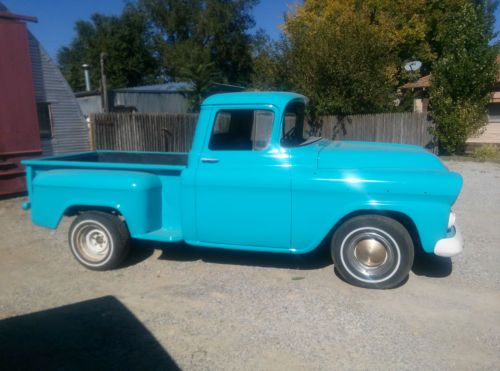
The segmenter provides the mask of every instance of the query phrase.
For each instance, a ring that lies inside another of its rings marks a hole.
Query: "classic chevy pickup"
[[[463,243],[451,209],[461,190],[462,180],[459,174],[449,171],[437,157],[418,146],[386,143],[335,141],[308,136],[304,129],[304,110],[308,99],[298,94],[282,92],[217,94],[204,100],[190,153],[163,153],[96,151],[25,161],[29,199],[23,207],[30,208],[33,224],[55,229],[63,216],[77,216],[70,227],[69,244],[74,257],[87,268],[98,270],[111,269],[120,264],[127,254],[130,238],[166,242],[184,241],[191,245],[230,249],[300,254],[310,252],[324,241],[329,242],[334,265],[348,283],[369,288],[392,288],[402,283],[412,266],[415,249],[445,257],[454,256],[462,251]]]

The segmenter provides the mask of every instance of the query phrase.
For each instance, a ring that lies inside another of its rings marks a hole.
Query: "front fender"
[[[293,208],[292,248],[299,253],[311,251],[347,216],[355,213],[372,212],[388,212],[401,214],[409,218],[415,226],[423,249],[427,252],[433,252],[436,242],[446,235],[450,210],[460,191],[462,184],[461,175],[447,171],[430,171],[424,172],[396,170],[318,170],[310,177],[301,176],[294,179]]]
[[[31,217],[34,224],[49,228],[56,228],[65,212],[72,207],[106,207],[118,211],[125,219],[132,236],[147,233],[161,227],[161,211],[162,189],[160,179],[154,174],[130,171],[106,170],[78,170],[51,170],[35,175],[33,181],[31,199]]]
[[[403,203],[387,202],[383,202],[376,204],[363,203],[359,204],[352,204],[347,207],[339,209],[330,219],[318,228],[316,236],[307,245],[305,249],[306,252],[314,249],[330,231],[335,229],[344,219],[350,215],[368,214],[373,213],[378,214],[400,215],[411,221],[414,225],[418,234],[418,238],[424,250],[429,253],[433,252],[436,242],[445,236],[447,231],[447,223],[450,211],[450,206],[442,203],[429,202],[422,199]],[[428,210],[432,210],[431,214]]]

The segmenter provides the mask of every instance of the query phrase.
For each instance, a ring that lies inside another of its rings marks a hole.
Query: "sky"
[[[30,23],[28,27],[52,57],[55,57],[59,48],[69,44],[75,35],[74,26],[75,21],[81,19],[87,20],[91,14],[97,12],[109,15],[119,15],[124,5],[123,0],[1,0],[12,13],[34,16],[38,18],[38,23]],[[283,16],[287,9],[302,1],[298,0],[261,0],[254,10],[254,16],[256,23],[256,28],[263,28],[274,39],[278,38],[280,34],[279,25],[283,23]],[[500,32],[500,9],[497,9],[495,14],[496,18],[495,30]]]
[[[28,27],[54,59],[59,48],[69,44],[75,35],[74,30],[75,21],[88,19],[92,13],[98,12],[108,15],[116,15],[120,14],[124,4],[124,0],[0,0],[13,13],[38,17],[38,23],[29,23]],[[259,5],[254,8],[254,16],[256,23],[256,28],[262,28],[274,39],[278,38],[280,34],[279,25],[283,23],[283,16],[289,7],[300,1],[297,0],[261,0]]]

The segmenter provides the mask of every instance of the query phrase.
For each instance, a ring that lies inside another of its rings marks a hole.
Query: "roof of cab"
[[[296,93],[288,92],[238,92],[234,93],[215,94],[204,100],[202,106],[217,105],[230,105],[253,104],[271,104],[280,108],[284,109],[289,102],[293,100],[301,100],[307,103],[307,98],[304,96]]]

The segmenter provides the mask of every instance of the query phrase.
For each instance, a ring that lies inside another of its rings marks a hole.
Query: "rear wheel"
[[[412,239],[405,227],[397,221],[388,217],[379,215],[363,215],[348,220],[339,227],[334,234],[331,241],[331,252],[334,264],[338,272],[347,282],[357,286],[378,289],[385,289],[397,287],[406,279],[413,263],[414,255],[414,249]]]
[[[123,261],[127,254],[129,249],[129,235],[126,226],[117,216],[101,212],[91,211],[79,215],[73,222],[69,231],[69,246],[74,256],[81,265],[93,270],[107,270],[115,268]]]

